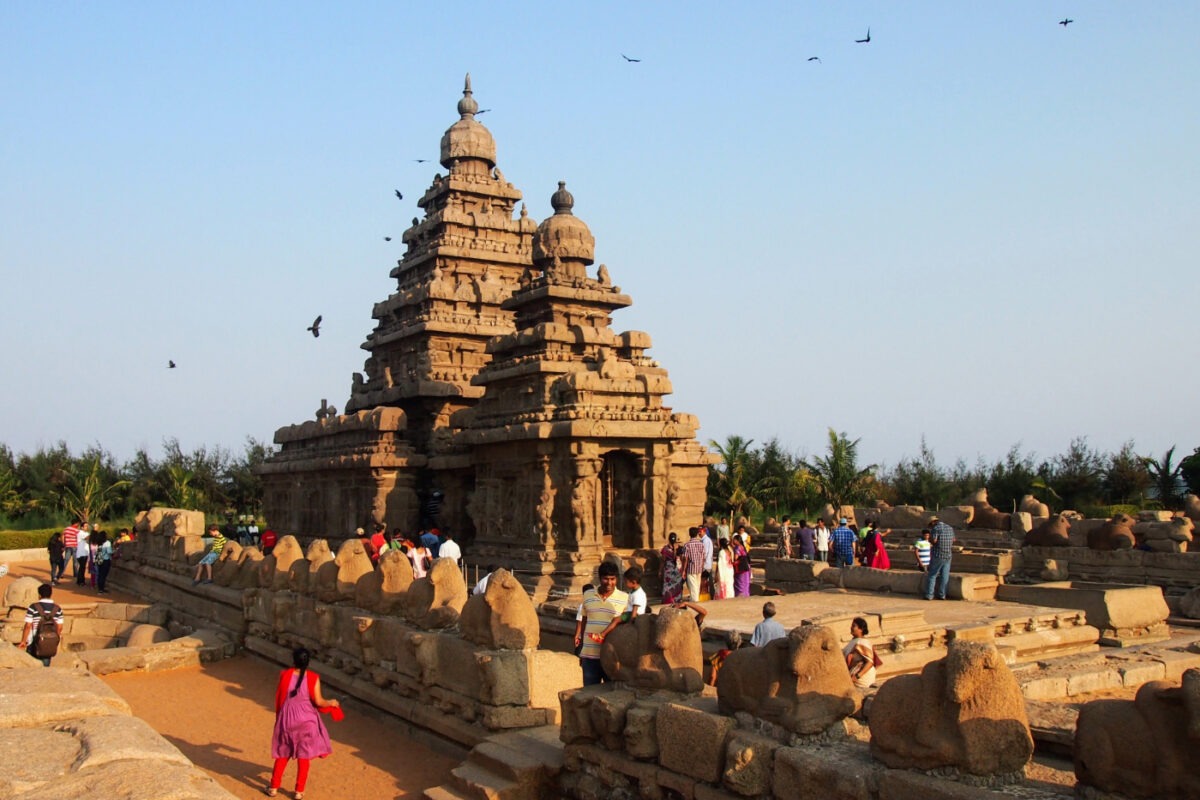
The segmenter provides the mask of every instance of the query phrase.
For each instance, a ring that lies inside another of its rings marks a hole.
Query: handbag
[[[752,568],[751,562],[748,554],[744,553],[739,555],[735,564],[735,572],[740,573],[750,572]]]

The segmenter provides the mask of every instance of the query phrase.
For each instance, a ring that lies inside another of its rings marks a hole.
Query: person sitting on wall
[[[210,550],[201,560],[197,566],[193,582],[193,586],[202,582],[208,584],[212,583],[212,566],[219,558],[226,544],[227,540],[218,525],[214,523],[208,526],[208,533],[212,540]],[[205,573],[205,579],[201,581],[201,572]]]
[[[366,534],[363,528],[356,528],[356,535],[373,565],[378,565],[379,552],[371,540]]]
[[[726,634],[726,647],[719,650],[709,659],[711,669],[709,678],[707,682],[709,686],[716,686],[719,671],[725,660],[730,654],[740,648],[742,644],[742,637],[739,632],[731,630]]]

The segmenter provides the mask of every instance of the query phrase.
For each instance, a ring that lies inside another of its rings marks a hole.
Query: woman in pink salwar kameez
[[[282,780],[284,770],[289,759],[296,759],[298,763],[295,793],[296,800],[302,800],[312,758],[324,758],[332,752],[330,739],[319,713],[331,713],[336,721],[342,718],[339,700],[325,700],[321,692],[320,677],[307,670],[310,659],[309,651],[302,647],[293,651],[294,668],[282,671],[277,688],[275,705],[277,716],[271,739],[271,753],[274,763],[270,785],[265,791],[268,796],[276,796]]]

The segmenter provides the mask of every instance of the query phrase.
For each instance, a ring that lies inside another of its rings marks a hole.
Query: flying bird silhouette
[[[413,159],[414,162],[419,163],[425,163],[429,161],[429,159],[422,159],[418,158],[420,159]]]
[[[1058,25],[1059,24],[1065,27],[1070,24],[1074,22],[1074,20],[1069,18],[1064,18],[1063,20],[1059,21]]]
[[[871,41],[870,28],[868,28],[866,38],[862,39],[855,40],[855,43],[868,43]]]
[[[486,109],[481,109],[475,112],[475,116],[482,114],[490,112],[492,109],[488,108]]]
[[[173,360],[169,360],[168,363],[168,369],[172,369],[176,368],[176,364]]]
[[[394,192],[397,199],[403,200],[403,196],[401,192],[398,189]]]
[[[633,58],[629,57],[622,53],[622,58],[628,62],[633,63],[640,63],[642,59],[638,58]]]
[[[313,322],[311,326],[306,329],[311,332],[314,338],[319,337],[319,330],[322,320],[322,316],[318,315]]]
[[[811,62],[815,61],[819,63],[822,63],[820,58],[815,56],[807,58],[807,62]]]
[[[384,241],[389,242],[392,240],[392,237],[388,236],[384,236],[386,237],[383,237]]]

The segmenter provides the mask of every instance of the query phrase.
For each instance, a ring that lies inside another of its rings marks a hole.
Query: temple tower
[[[401,407],[408,417],[410,438],[416,447],[433,456],[444,452],[449,443],[451,414],[475,404],[483,390],[471,381],[487,361],[486,346],[489,339],[513,331],[512,314],[502,308],[531,262],[531,241],[535,226],[522,207],[518,217],[513,216],[522,195],[496,168],[496,146],[490,131],[475,119],[478,109],[467,74],[463,96],[457,107],[460,118],[441,137],[441,163],[449,175],[437,174],[417,204],[425,211],[402,236],[407,250],[390,274],[397,282],[396,291],[372,309],[377,324],[362,346],[370,354],[365,363],[365,377],[355,374],[347,412],[384,405]]]
[[[476,408],[461,416],[464,429],[456,438],[471,452],[475,484],[468,510],[476,530],[475,551],[481,560],[507,564],[535,576],[535,596],[577,590],[608,550],[660,549],[671,530],[684,528],[701,520],[710,456],[696,440],[697,418],[665,408],[662,397],[672,391],[667,372],[645,354],[651,338],[638,330],[618,333],[611,329],[611,313],[633,302],[613,284],[604,264],[590,277],[587,268],[593,263],[594,239],[587,225],[573,214],[574,199],[562,182],[550,200],[555,213],[538,227],[533,243],[533,266],[504,307],[515,315],[516,331],[494,339],[488,348],[492,359],[473,381],[485,391]]]

